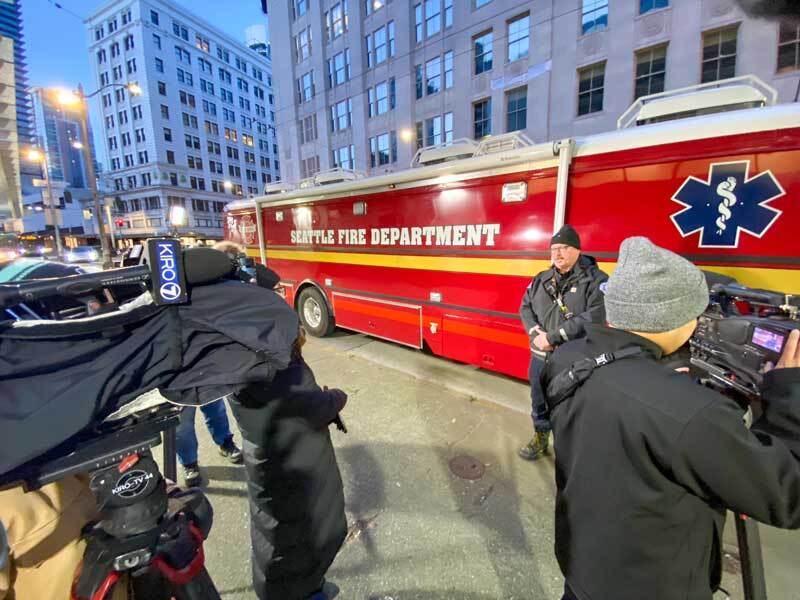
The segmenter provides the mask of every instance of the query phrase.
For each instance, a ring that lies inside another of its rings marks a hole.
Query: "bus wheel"
[[[306,331],[316,337],[324,337],[332,333],[335,327],[334,320],[328,309],[327,304],[321,293],[315,287],[309,287],[301,291],[298,302],[298,311],[301,322]]]

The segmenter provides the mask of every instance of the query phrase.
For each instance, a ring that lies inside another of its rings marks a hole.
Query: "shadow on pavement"
[[[211,466],[201,466],[201,473],[208,482],[219,481],[246,482],[246,474],[243,466]]]

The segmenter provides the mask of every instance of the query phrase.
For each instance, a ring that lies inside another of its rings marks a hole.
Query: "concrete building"
[[[21,202],[20,163],[16,108],[14,56],[14,42],[9,38],[0,36],[0,231],[8,231],[15,230],[17,225],[14,221],[19,219],[22,213]]]
[[[616,129],[616,121],[638,96],[751,73],[778,89],[780,102],[796,101],[800,74],[800,30],[795,26],[747,18],[732,0],[276,0],[269,2],[270,38],[274,47],[288,50],[273,55],[273,65],[278,98],[277,118],[284,179],[292,182],[337,165],[375,173],[407,168],[418,147],[521,130],[537,142]]]
[[[20,143],[27,144],[32,136],[32,118],[29,95],[26,58],[21,7],[21,0],[0,0],[0,35],[13,40],[14,70],[17,126]]]
[[[115,222],[120,220],[117,237],[130,240],[177,231],[187,241],[221,239],[224,204],[233,199],[262,193],[264,186],[279,177],[270,61],[174,2],[167,0],[111,0],[100,6],[86,21],[89,40],[89,54],[102,100],[98,118],[105,130],[106,180],[112,196],[105,200],[113,204]],[[169,222],[173,206],[183,207],[188,220],[185,226]],[[137,82],[143,94],[135,97],[124,85]]]

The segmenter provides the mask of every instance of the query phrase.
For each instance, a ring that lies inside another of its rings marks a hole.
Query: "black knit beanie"
[[[551,246],[555,244],[564,244],[579,249],[581,248],[579,235],[575,229],[570,224],[565,224],[551,239]]]

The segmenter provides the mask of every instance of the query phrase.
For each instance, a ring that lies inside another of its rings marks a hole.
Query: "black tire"
[[[297,304],[297,310],[301,323],[308,333],[316,337],[325,337],[331,334],[335,328],[335,321],[328,308],[327,302],[320,291],[313,287],[307,287],[300,293]]]

